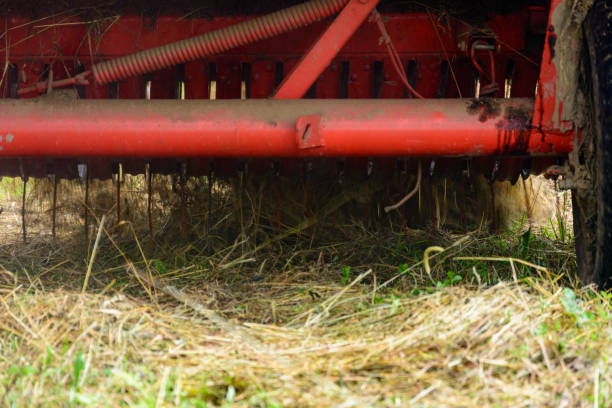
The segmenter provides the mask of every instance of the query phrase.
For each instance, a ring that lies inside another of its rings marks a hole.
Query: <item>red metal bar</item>
[[[343,47],[376,6],[380,0],[350,0],[349,2],[311,48],[283,81],[274,95],[274,99],[297,99],[303,97],[312,85]]]
[[[531,128],[532,99],[493,99],[481,100],[455,99],[420,100],[413,99],[375,100],[196,100],[187,101],[167,100],[50,100],[46,99],[0,101],[0,157],[214,157],[272,157],[433,156],[536,155],[560,155],[572,151],[573,135]],[[309,143],[312,137],[317,143]]]
[[[557,34],[555,30],[560,30],[558,18],[556,14],[559,9],[566,7],[563,0],[551,0],[549,17],[541,63],[539,80],[537,89],[534,122],[535,126],[543,130],[550,129],[560,129],[564,131],[569,130],[574,128],[574,124],[564,120],[563,113],[563,95],[560,94],[558,87],[558,74],[557,67],[561,61],[559,53],[554,50],[557,39]]]

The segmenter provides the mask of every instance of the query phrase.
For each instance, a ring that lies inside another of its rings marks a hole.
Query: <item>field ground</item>
[[[168,407],[258,406],[419,407],[612,407],[612,295],[576,285],[572,239],[563,227],[535,230],[519,227],[493,236],[479,229],[466,234],[404,228],[378,228],[374,233],[358,223],[339,223],[327,239],[313,240],[305,230],[285,239],[258,244],[214,236],[180,240],[170,234],[163,240],[152,241],[125,224],[120,242],[109,221],[92,258],[93,243],[99,224],[92,219],[92,235],[87,242],[77,233],[58,236],[57,240],[33,233],[26,244],[16,243],[19,230],[5,232],[11,241],[0,244],[0,405],[11,407],[33,406]],[[5,217],[18,220],[17,210],[5,204]]]

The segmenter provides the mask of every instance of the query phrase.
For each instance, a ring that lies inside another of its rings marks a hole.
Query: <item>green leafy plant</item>
[[[344,266],[341,270],[341,274],[342,276],[341,281],[341,285],[345,285],[349,283],[351,279],[351,267],[349,266]]]

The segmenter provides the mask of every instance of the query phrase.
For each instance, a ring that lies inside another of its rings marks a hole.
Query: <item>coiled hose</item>
[[[100,63],[92,66],[91,70],[96,82],[101,84],[118,81],[126,78],[160,70],[208,56],[219,54],[230,49],[273,37],[280,34],[299,28],[304,27],[338,13],[350,0],[312,0],[283,10],[226,27],[191,38]]]

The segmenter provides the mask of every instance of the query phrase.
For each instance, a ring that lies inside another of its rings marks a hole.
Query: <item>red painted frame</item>
[[[526,31],[531,28],[528,9],[510,16],[494,16],[489,24],[500,46],[496,58],[496,77],[503,78],[510,59],[521,74],[513,82],[513,96],[533,97],[536,79],[540,77],[533,127],[529,129],[532,113],[523,111],[503,116],[504,126],[493,120],[501,112],[488,112],[488,105],[477,102],[412,102],[428,108],[418,117],[408,111],[363,121],[364,111],[345,109],[341,125],[317,124],[322,129],[334,129],[335,146],[326,146],[324,131],[316,135],[320,140],[300,146],[300,133],[296,127],[305,116],[296,115],[290,124],[258,133],[261,123],[222,109],[216,112],[219,122],[210,117],[190,119],[173,134],[168,120],[188,108],[177,101],[169,107],[170,117],[134,105],[136,119],[109,107],[101,117],[88,108],[56,111],[62,121],[45,111],[31,111],[23,104],[2,104],[0,114],[3,118],[0,133],[7,134],[17,128],[22,135],[17,145],[4,146],[0,156],[28,156],[193,157],[248,157],[435,156],[522,155],[555,154],[563,157],[571,149],[574,134],[571,124],[559,122],[561,107],[555,93],[556,72],[550,49],[553,32],[548,29],[542,57],[541,72],[526,49]],[[328,23],[320,23],[300,32],[289,33],[242,49],[236,49],[204,62],[191,62],[184,65],[185,97],[207,99],[213,72],[209,64],[214,61],[218,99],[239,99],[244,92],[251,98],[268,98],[277,82],[279,62],[285,72],[299,66],[281,88],[295,87],[284,96],[299,97],[311,82],[311,78],[300,83],[300,66],[317,66],[310,72],[319,73],[316,88],[317,98],[336,98],[340,96],[339,83],[346,79],[344,96],[351,98],[407,98],[407,93],[390,66],[375,24],[363,23],[356,32],[348,20],[338,19],[327,32],[354,33],[337,55],[332,44],[324,40],[309,48]],[[78,63],[85,69],[95,62],[149,48],[228,25],[241,19],[220,18],[209,21],[200,20],[182,21],[170,16],[159,19],[155,30],[148,30],[146,21],[132,17],[123,17],[104,28],[102,36],[90,46],[91,31],[70,17],[51,25],[10,19],[6,28],[10,59],[19,69],[20,88],[41,81],[45,66],[53,67],[54,79],[72,76]],[[474,68],[461,43],[459,34],[465,32],[462,21],[441,22],[426,14],[384,16],[386,26],[404,64],[416,61],[416,90],[428,98],[440,97],[441,67],[448,57],[455,78],[459,78],[459,89],[450,81],[441,96],[453,98],[472,94]],[[172,69],[151,74],[153,98],[175,99],[177,74]],[[119,83],[119,98],[143,98],[143,78],[132,78]],[[158,150],[154,146],[161,141],[143,133],[142,128],[152,135],[157,126],[174,136],[163,143],[174,143],[176,148]],[[108,98],[108,85],[91,84],[84,89],[86,98]],[[325,64],[314,64],[307,49],[325,48]],[[190,149],[195,131],[202,132],[206,129],[206,143],[199,149]],[[389,100],[372,102],[370,111],[384,111],[394,105]],[[504,131],[519,133],[521,149],[513,149],[514,139],[505,140]],[[89,138],[61,136],[71,132],[67,124]],[[231,134],[253,135],[236,142]],[[355,139],[361,128],[370,136]],[[552,0],[551,14],[562,0]],[[258,138],[262,136],[272,144],[265,147]],[[34,126],[41,118],[45,119],[43,128]],[[114,140],[110,150],[103,140]],[[317,103],[313,101],[305,111],[312,110]],[[85,149],[84,139],[94,143]],[[263,119],[277,123],[275,117],[267,117]],[[351,0],[353,5],[367,0]],[[5,80],[3,92],[8,93]]]

